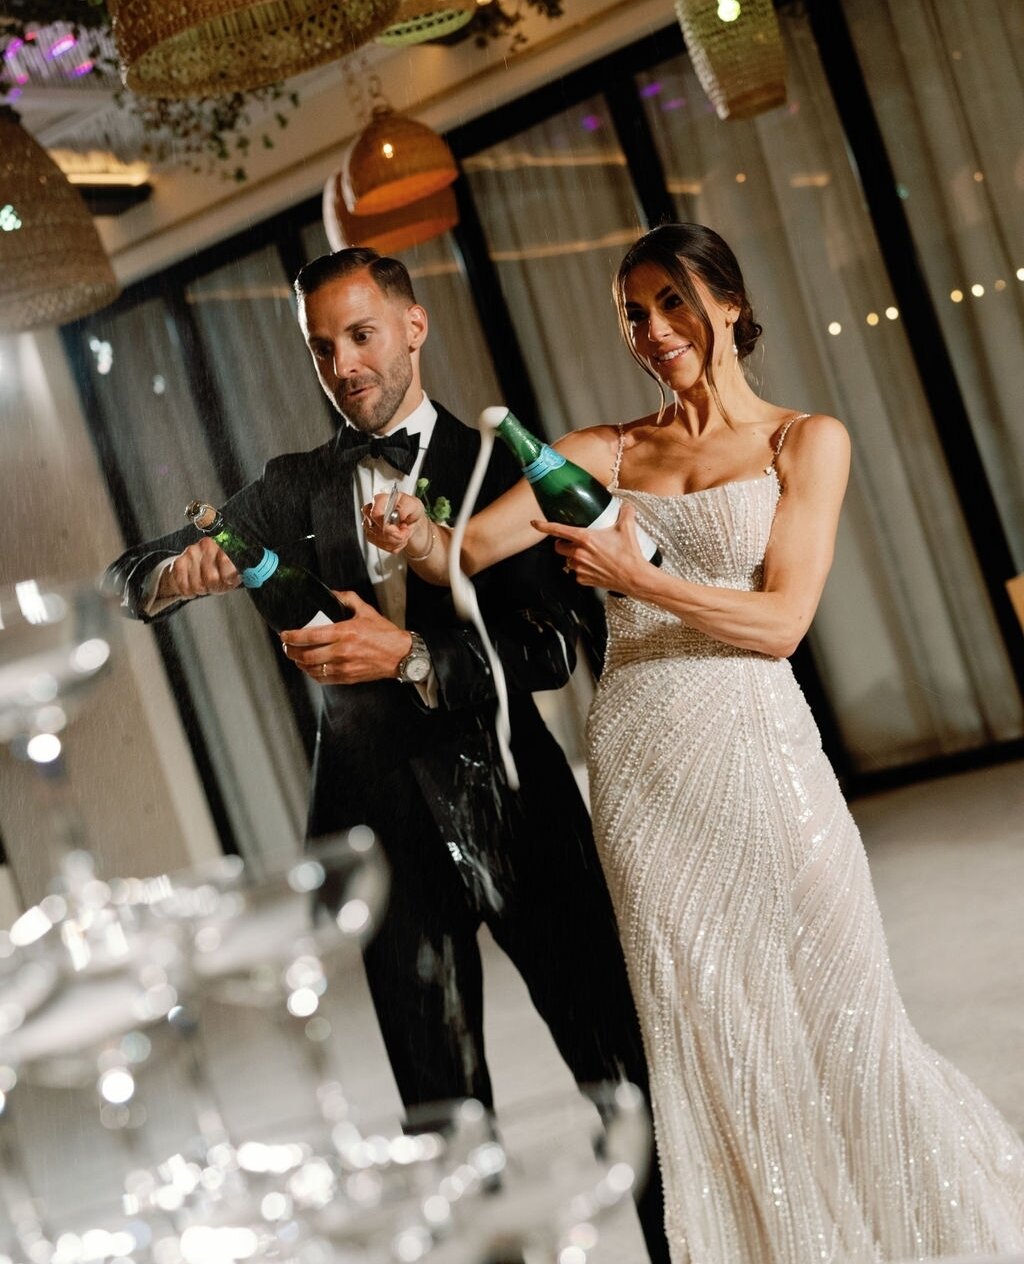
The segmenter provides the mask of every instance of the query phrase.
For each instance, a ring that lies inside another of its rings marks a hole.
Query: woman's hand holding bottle
[[[637,534],[635,508],[630,502],[623,500],[615,523],[605,528],[580,527],[533,519],[533,529],[553,538],[555,551],[565,558],[564,567],[582,585],[607,589],[615,596],[637,595],[646,580],[656,573],[656,568],[644,556]]]

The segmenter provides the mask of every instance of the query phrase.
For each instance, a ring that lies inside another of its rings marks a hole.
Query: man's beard
[[[371,373],[361,378],[348,381],[336,391],[334,398],[335,405],[350,424],[365,434],[376,434],[388,425],[402,401],[412,382],[412,365],[400,359],[389,367],[384,375]],[[377,394],[349,399],[347,391],[368,386],[375,386],[380,388]]]

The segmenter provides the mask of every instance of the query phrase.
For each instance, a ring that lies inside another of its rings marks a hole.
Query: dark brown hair
[[[661,269],[704,331],[702,372],[717,403],[721,406],[714,380],[712,363],[713,329],[704,305],[693,283],[694,275],[702,281],[717,301],[735,306],[740,310],[733,328],[738,357],[742,359],[751,354],[762,331],[762,326],[755,321],[738,262],[728,244],[713,230],[699,223],[664,224],[648,232],[629,248],[618,269],[614,283],[614,296],[621,332],[632,355],[648,375],[661,382],[634,347],[630,322],[627,317],[624,290],[626,279],[639,264],[648,263]]]
[[[349,247],[313,260],[301,269],[294,280],[295,297],[300,301],[332,281],[343,278],[362,270],[367,271],[382,293],[412,305],[416,300],[409,272],[403,263],[395,258],[382,256],[370,247]]]

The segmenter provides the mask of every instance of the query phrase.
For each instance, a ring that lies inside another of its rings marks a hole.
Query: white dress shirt
[[[405,475],[383,458],[363,457],[355,466],[356,488],[356,523],[368,574],[373,584],[378,605],[384,616],[401,628],[405,628],[407,564],[404,553],[390,554],[368,542],[362,529],[361,506],[372,501],[375,495],[390,492],[396,480],[402,492],[414,496],[416,483],[437,418],[436,410],[424,392],[422,400],[402,424],[388,434],[405,431],[419,439],[419,450],[410,473]],[[438,489],[440,495],[445,489]]]

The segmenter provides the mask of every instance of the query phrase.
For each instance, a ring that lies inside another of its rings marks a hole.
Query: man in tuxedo
[[[429,479],[428,495],[459,506],[478,450],[480,438],[423,393],[418,362],[429,324],[402,263],[356,247],[312,261],[296,278],[299,319],[321,385],[343,419],[336,437],[313,451],[280,456],[222,506],[226,520],[266,544],[302,541],[291,557],[319,575],[354,614],[344,622],[282,633],[283,652],[323,691],[307,831],[311,839],[357,824],[371,825],[382,841],[392,872],[389,908],[365,955],[367,977],[397,1085],[411,1120],[427,1105],[467,1095],[494,1104],[483,1044],[481,963],[475,935],[483,921],[518,968],[567,1065],[581,1084],[624,1076],[647,1090],[645,1061],[611,908],[593,846],[589,821],[567,761],[535,709],[530,691],[559,687],[571,673],[580,626],[579,591],[545,542],[476,577],[479,603],[509,685],[513,752],[522,784],[518,793],[508,787],[495,739],[495,685],[477,632],[456,617],[449,590],[427,585],[408,569],[403,557],[382,553],[366,542],[360,523],[361,507],[395,484],[412,494],[418,479]],[[191,599],[231,591],[241,581],[232,563],[213,541],[186,529],[127,551],[107,572],[129,612],[145,620],[166,616]],[[657,1173],[637,1202],[652,1261],[668,1261]],[[479,501],[484,505],[514,483],[520,473],[505,450],[494,453]]]

